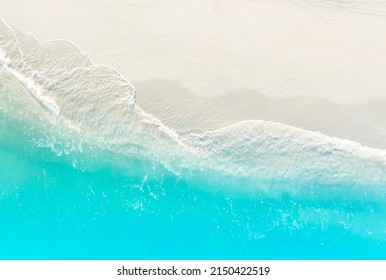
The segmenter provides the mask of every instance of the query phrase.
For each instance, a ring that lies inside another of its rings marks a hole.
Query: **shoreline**
[[[285,0],[275,3],[256,4],[248,0],[243,0],[236,4],[220,0],[209,3],[199,0],[195,5],[185,0],[171,5],[133,0],[125,2],[103,0],[97,3],[90,1],[79,3],[73,0],[62,2],[55,0],[48,4],[42,0],[29,1],[30,12],[22,8],[26,1],[0,0],[3,6],[2,15],[11,24],[22,30],[31,32],[41,42],[63,40],[71,43],[97,65],[107,65],[136,88],[136,103],[147,112],[181,135],[219,129],[246,120],[259,120],[272,121],[323,133],[328,136],[351,140],[370,147],[386,149],[386,114],[382,110],[382,104],[386,104],[386,95],[378,91],[385,88],[384,78],[386,61],[386,43],[377,37],[386,23],[383,16],[363,15],[345,10],[330,12],[324,9],[323,16],[312,14],[300,4],[306,1],[296,2]],[[347,31],[357,26],[355,35]],[[371,26],[376,27],[370,32],[363,31]]]

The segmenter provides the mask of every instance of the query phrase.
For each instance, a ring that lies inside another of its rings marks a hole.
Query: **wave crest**
[[[71,131],[71,136],[127,156],[148,159],[161,163],[174,172],[201,170],[214,170],[233,175],[249,177],[258,180],[293,180],[327,184],[346,183],[364,185],[386,185],[386,151],[371,149],[349,141],[328,137],[322,134],[266,121],[247,121],[222,129],[198,135],[191,134],[182,138],[155,118],[145,112],[135,104],[135,88],[115,70],[105,66],[93,64],[88,55],[68,41],[58,40],[42,44],[30,34],[19,31],[11,27],[1,18],[0,23],[0,64],[4,71],[18,79],[29,91],[29,96],[24,90],[18,97],[8,88],[1,91],[0,109],[13,108],[9,113],[21,117],[20,110],[30,111],[35,114],[24,115],[25,120],[33,115],[37,122],[46,121],[49,131]]]

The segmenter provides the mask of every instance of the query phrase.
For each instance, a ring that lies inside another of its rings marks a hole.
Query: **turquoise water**
[[[52,149],[37,146],[32,140],[44,135],[27,125],[1,115],[0,160],[0,259],[382,259],[386,257],[386,243],[383,231],[385,210],[383,197],[366,197],[359,193],[352,193],[349,186],[305,186],[305,191],[300,193],[282,192],[274,195],[261,191],[237,191],[249,188],[249,179],[227,177],[215,172],[193,172],[188,176],[177,176],[151,161],[133,159],[101,150],[84,148],[82,153],[76,152],[58,156]],[[288,182],[288,188],[297,182]],[[75,161],[79,164],[73,167]]]
[[[135,105],[135,88],[114,69],[92,63],[85,53],[68,41],[57,41],[41,44],[31,35],[12,28],[0,17],[0,259],[386,259],[386,151],[368,148],[355,143],[276,123],[261,121],[246,121],[226,128],[197,135],[192,134],[180,136]]]

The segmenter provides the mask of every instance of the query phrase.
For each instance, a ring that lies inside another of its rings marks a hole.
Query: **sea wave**
[[[347,183],[366,186],[371,185],[386,186],[386,151],[368,148],[354,142],[330,137],[323,134],[281,124],[259,120],[244,121],[232,126],[198,135],[192,134],[182,137],[151,115],[143,111],[135,102],[135,89],[131,83],[115,70],[106,66],[94,64],[86,53],[82,52],[75,44],[64,40],[56,40],[42,44],[34,36],[11,27],[1,17],[0,22],[0,66],[3,80],[12,77],[20,82],[29,91],[23,91],[16,100],[14,90],[8,88],[1,91],[0,109],[10,115],[21,118],[25,121],[40,122],[44,119],[51,130],[71,131],[71,136],[127,156],[148,159],[159,162],[174,172],[180,173],[186,170],[215,170],[229,175],[242,176],[257,180],[276,179],[304,181],[308,183],[328,184]],[[17,111],[30,111],[30,114],[22,114]],[[35,103],[30,100],[33,96]]]
[[[1,66],[21,82],[55,122],[56,127],[67,128],[78,131],[86,141],[133,156],[145,156],[149,158],[167,159],[170,163],[174,158],[174,151],[180,149],[180,155],[184,146],[179,140],[178,135],[155,118],[145,112],[135,104],[135,89],[127,80],[114,69],[105,66],[92,63],[87,54],[83,52],[74,44],[65,40],[55,40],[42,44],[31,34],[23,32],[8,25],[2,18],[0,24],[0,49],[2,53]],[[37,108],[28,108],[33,111]],[[165,159],[164,164],[168,163]],[[3,102],[7,99],[3,98]]]
[[[259,120],[254,121],[244,121],[231,126],[202,134],[190,135],[188,143],[203,153],[214,155],[216,162],[211,166],[221,166],[224,162],[228,163],[227,168],[232,167],[233,172],[253,175],[257,174],[261,178],[281,178],[292,179],[321,184],[332,184],[340,182],[348,182],[352,184],[367,185],[374,184],[386,186],[386,151],[362,146],[358,143],[347,140],[329,137],[318,132],[314,132],[278,123]]]

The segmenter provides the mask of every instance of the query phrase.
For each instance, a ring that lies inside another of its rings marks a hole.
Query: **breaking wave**
[[[155,158],[171,167],[174,162],[192,169],[208,168],[221,170],[229,174],[242,175],[265,179],[274,178],[317,180],[321,183],[333,183],[386,184],[386,152],[362,146],[353,142],[329,137],[322,134],[271,122],[261,121],[245,121],[226,128],[198,135],[191,135],[181,139],[175,132],[147,113],[135,104],[135,88],[115,70],[105,66],[93,64],[88,55],[77,48],[73,43],[61,39],[42,44],[32,35],[11,28],[2,18],[0,28],[0,44],[2,68],[18,80],[28,89],[19,100],[28,103],[27,98],[33,97],[37,104],[20,104],[21,107],[45,117],[48,121],[71,131],[84,141],[93,143],[129,156]],[[2,102],[14,103],[12,96],[5,98],[5,94],[15,94],[11,89],[2,91]],[[17,108],[8,114],[20,115]],[[3,111],[10,108],[9,104],[2,104]]]
[[[129,221],[117,232],[96,237],[98,241],[126,240],[125,234],[132,235],[131,253],[118,253],[118,246],[91,257],[116,258],[122,257],[149,258],[222,258],[226,257],[245,258],[321,258],[334,255],[334,234],[341,234],[343,240],[362,242],[365,248],[375,248],[368,258],[383,256],[379,249],[386,240],[386,225],[383,221],[386,179],[386,151],[369,148],[356,143],[285,125],[261,120],[249,120],[221,129],[204,133],[181,136],[135,104],[135,88],[114,69],[93,63],[89,56],[69,41],[57,40],[41,44],[33,35],[11,27],[0,17],[0,145],[0,156],[10,163],[0,163],[1,199],[8,201],[0,207],[2,213],[13,212],[21,220],[28,216],[27,228],[31,233],[65,229],[62,238],[67,239],[56,258],[66,258],[65,247],[88,249],[84,242],[97,227],[114,228],[116,219]],[[5,256],[12,256],[13,246],[24,246],[30,239],[15,225],[16,238],[5,247]],[[47,258],[50,247],[38,242],[36,246],[43,246],[42,255],[37,255],[35,245],[27,245],[24,258]],[[33,202],[24,201],[27,213],[17,208],[20,192],[34,198]],[[289,251],[273,254],[272,248],[282,251],[275,239],[285,243]],[[342,245],[337,256],[347,256],[349,247]],[[40,206],[53,203],[52,212],[44,212]],[[65,238],[78,231],[81,237],[76,241]],[[49,221],[34,217],[34,212],[49,216]],[[187,229],[194,233],[188,242],[183,234]],[[320,238],[324,238],[330,249],[320,247]],[[0,221],[10,223],[10,218],[0,215]],[[42,195],[40,186],[50,189]],[[58,244],[58,240],[51,236],[51,244]],[[31,219],[44,225],[30,224]],[[309,244],[302,246],[305,236]],[[245,252],[240,252],[240,246],[245,246]],[[78,256],[91,258],[82,252]],[[135,247],[144,244],[147,249]],[[133,234],[132,228],[141,229]],[[176,245],[170,249],[172,240]],[[26,187],[18,191],[18,186]]]

